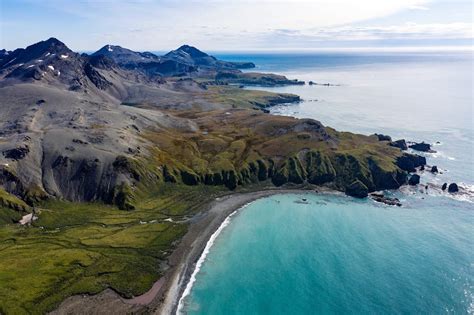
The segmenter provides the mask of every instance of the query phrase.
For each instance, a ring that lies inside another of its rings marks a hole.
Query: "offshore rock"
[[[431,145],[427,143],[423,142],[419,143],[415,143],[409,146],[411,149],[423,152],[433,152],[435,151],[431,150]]]
[[[413,174],[409,179],[408,183],[410,183],[408,184],[414,186],[420,183],[420,176],[416,174]]]
[[[403,155],[397,158],[397,166],[404,170],[408,172],[414,172],[416,171],[416,167],[420,167],[426,165],[426,158],[422,156],[417,155],[413,154],[405,153]]]
[[[451,183],[448,187],[448,192],[453,193],[454,193],[459,191],[459,188],[457,184],[455,183]]]
[[[367,186],[363,184],[360,180],[356,180],[348,186],[346,188],[345,193],[350,196],[358,198],[364,198],[368,196],[368,190]]]

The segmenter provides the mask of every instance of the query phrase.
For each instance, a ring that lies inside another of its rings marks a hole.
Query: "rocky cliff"
[[[245,90],[229,86],[205,86],[195,78],[160,77],[143,70],[142,64],[162,63],[166,59],[193,67],[220,70],[225,66],[219,60],[187,45],[162,57],[147,53],[139,53],[109,44],[91,56],[78,55],[54,38],[22,49],[15,50],[1,60],[0,111],[0,185],[3,190],[32,205],[45,198],[56,198],[79,202],[98,201],[115,204],[124,209],[134,209],[133,200],[142,182],[158,185],[169,182],[178,184],[223,186],[231,190],[251,184],[269,182],[276,186],[307,183],[326,186],[352,194],[349,188],[357,181],[357,190],[367,192],[383,189],[394,189],[406,183],[407,173],[426,162],[420,157],[414,157],[373,137],[338,132],[313,120],[273,116],[251,108],[262,108],[279,103],[298,100],[297,96]],[[283,85],[287,79],[281,76],[248,74],[239,77],[270,80]]]

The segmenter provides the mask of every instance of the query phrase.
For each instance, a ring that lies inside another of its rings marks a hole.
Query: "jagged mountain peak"
[[[10,55],[8,54],[12,52],[5,50],[7,49],[1,49],[0,52],[0,57]]]
[[[109,44],[104,46],[100,49],[92,54],[92,56],[98,56],[102,55],[107,57],[111,59],[115,62],[120,65],[136,65],[137,63],[144,62],[155,61],[159,60],[159,57],[149,52],[142,53],[138,52],[116,45]]]
[[[72,52],[64,43],[56,38],[52,37],[44,41],[39,42],[29,46],[24,49],[25,52],[31,54],[36,54],[40,55],[49,53],[51,54],[56,53],[63,53]]]
[[[116,45],[107,44],[94,53],[92,54],[94,55],[98,55],[122,53],[124,52],[137,53],[129,49]]]
[[[19,48],[11,52],[6,52],[0,60],[0,70],[18,66],[21,65],[46,63],[46,60],[54,57],[59,58],[68,58],[75,54],[72,50],[71,50],[61,41],[52,37],[49,39],[35,43],[25,48]]]
[[[185,44],[185,45],[180,46],[177,50],[174,51],[181,52],[179,51],[184,52],[188,54],[192,57],[197,58],[204,57],[208,57],[209,55],[196,48],[196,47]],[[172,53],[171,51],[170,53]]]

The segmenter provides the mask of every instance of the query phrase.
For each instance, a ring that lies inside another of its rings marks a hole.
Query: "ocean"
[[[196,275],[189,294],[183,298],[180,312],[190,314],[339,314],[344,313],[367,314],[393,313],[416,314],[474,314],[474,199],[470,196],[459,197],[416,188],[406,188],[390,193],[402,201],[403,207],[393,207],[335,194],[278,195],[255,201],[231,217],[213,242]],[[251,87],[270,91],[294,93],[303,97],[302,103],[272,107],[272,114],[318,119],[325,125],[341,130],[366,134],[383,133],[395,138],[433,143],[437,153],[425,154],[428,164],[438,166],[442,174],[422,173],[422,183],[438,184],[455,182],[474,194],[473,53],[450,52],[388,53],[352,53],[248,54],[222,54],[216,56],[226,60],[256,62],[258,71],[284,74],[290,78],[332,84],[328,86]]]

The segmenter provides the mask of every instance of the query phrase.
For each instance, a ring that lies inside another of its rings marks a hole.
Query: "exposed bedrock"
[[[408,148],[408,147],[405,140],[404,139],[400,139],[400,140],[393,141],[388,144],[391,146],[396,147],[401,149],[402,150],[407,150]]]
[[[386,189],[396,189],[407,182],[407,173],[395,166],[389,170],[382,168],[378,163],[371,159],[364,160],[348,154],[336,154],[331,156],[319,151],[311,150],[283,159],[271,159],[267,160],[261,159],[250,162],[237,169],[224,169],[219,172],[201,174],[188,170],[172,170],[168,167],[163,167],[163,177],[165,181],[174,182],[182,182],[188,185],[204,184],[209,185],[224,185],[230,189],[252,183],[256,183],[270,179],[275,186],[281,186],[287,184],[299,184],[308,183],[318,185],[325,185],[345,192],[356,181],[361,182],[368,192]]]
[[[48,196],[74,201],[89,201],[100,200],[128,210],[133,209],[134,197],[138,185],[141,181],[147,185],[157,185],[166,182],[188,185],[218,185],[233,190],[240,186],[268,181],[277,186],[308,183],[318,185],[324,185],[356,197],[365,197],[370,192],[387,189],[396,189],[407,182],[407,172],[395,164],[405,165],[399,161],[379,161],[371,157],[361,157],[346,153],[337,153],[314,150],[303,150],[296,154],[286,157],[259,158],[242,163],[237,167],[231,164],[219,170],[194,170],[177,162],[170,162],[166,164],[151,164],[150,158],[136,159],[131,157],[108,155],[83,157],[69,156],[63,153],[45,153],[40,180],[27,185],[12,173],[4,169],[0,176],[0,183],[6,190],[23,198],[34,191],[36,195],[43,197]],[[419,164],[418,157],[411,155],[403,155],[401,161],[409,161],[407,170]],[[35,198],[28,200],[34,203]]]
[[[406,153],[403,154],[403,155],[397,158],[397,166],[401,169],[408,172],[415,172],[417,167],[420,167],[426,165],[426,158],[422,156]]]
[[[410,148],[417,151],[426,152],[435,152],[431,150],[431,145],[427,143],[423,142],[419,143],[414,143],[410,145],[409,144],[409,149]]]

